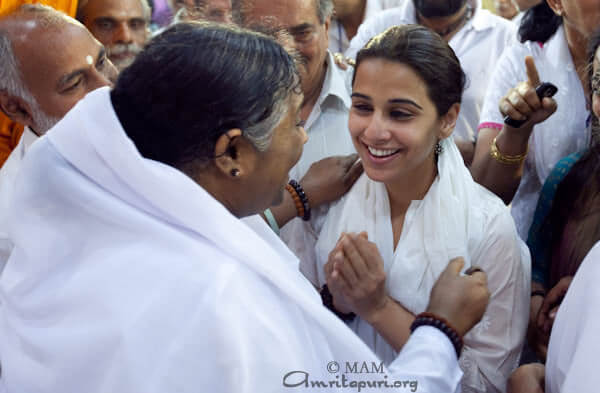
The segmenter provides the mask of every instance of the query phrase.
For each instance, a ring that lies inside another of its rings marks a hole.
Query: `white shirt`
[[[311,381],[341,380],[347,360],[379,364],[379,360],[344,324],[325,308],[313,287],[297,272],[295,258],[257,215],[241,222],[193,180],[172,167],[141,157],[122,129],[110,102],[108,87],[88,94],[51,130],[33,146],[24,163],[14,191],[22,211],[9,215],[15,248],[0,280],[0,361],[3,367],[0,388],[9,393],[104,392],[134,393],[193,392],[229,393],[290,392],[283,384],[286,374],[300,370],[308,373]],[[443,393],[455,391],[461,376],[453,346],[442,333],[428,326],[417,330],[398,359],[380,374],[343,374],[353,380],[418,381],[418,392]],[[309,391],[357,391],[335,387]],[[287,384],[303,380],[296,373]],[[390,391],[384,387],[362,391]]]
[[[600,279],[600,243],[597,243],[590,251],[580,266],[560,307],[553,326],[549,344],[546,368],[546,393],[596,393],[600,384],[597,359],[600,352],[600,340],[598,334],[600,330],[600,317],[598,313],[600,306],[600,287],[598,283]]]
[[[387,293],[415,316],[426,310],[432,288],[450,260],[456,257],[465,258],[465,269],[471,266],[481,267],[486,273],[491,296],[490,302],[482,321],[465,336],[465,348],[460,361],[464,374],[462,385],[463,392],[505,392],[507,379],[518,364],[528,322],[530,285],[530,261],[528,249],[517,233],[508,209],[499,198],[473,181],[454,143],[447,139],[442,142],[444,150],[438,161],[439,175],[422,201],[412,201],[406,213],[399,242],[395,247],[388,194],[384,184],[370,180],[365,173],[347,195],[331,207],[322,228],[315,228],[320,235],[315,247],[316,260],[309,254],[301,256],[301,270],[318,288],[326,283],[324,267],[341,234],[367,232],[370,240],[376,244],[384,262]],[[398,353],[364,320],[358,318],[349,325],[383,361],[390,363]]]
[[[332,54],[328,50],[327,59],[327,71],[319,97],[307,119],[305,129],[308,135],[308,140],[305,144],[302,155],[299,161],[290,171],[290,178],[300,180],[306,173],[312,164],[326,157],[348,155],[356,152],[350,136],[348,125],[348,117],[351,104],[350,70],[342,70],[335,65]],[[300,252],[309,242],[314,244],[315,234],[310,230],[310,226],[299,218],[295,218],[283,227],[280,232],[282,240],[295,252]],[[329,206],[322,206],[313,210],[315,216],[323,215]]]
[[[474,142],[486,91],[492,70],[505,48],[515,41],[516,31],[515,27],[511,22],[497,16],[484,9],[478,4],[472,19],[465,24],[450,40],[449,44],[455,52],[467,77],[466,87],[463,94],[461,108],[454,133],[456,137]],[[417,23],[415,7],[412,0],[405,2],[399,7],[383,11],[363,24],[352,41],[348,53],[349,57],[355,58],[358,52],[371,38],[392,26]]]
[[[554,98],[558,106],[557,111],[544,122],[536,125],[529,141],[529,153],[526,159],[522,178],[518,189],[513,199],[511,210],[521,237],[526,240],[540,192],[547,177],[559,160],[569,154],[583,150],[588,146],[590,137],[587,125],[589,114],[584,91],[575,69],[562,25],[555,34],[543,46],[536,42],[517,43],[505,51],[493,72],[482,113],[480,128],[492,128],[501,129],[503,125],[503,117],[499,111],[498,106],[502,97],[520,82],[527,80],[524,58],[528,55],[533,56],[541,80],[551,82],[559,88]]]
[[[329,31],[329,50],[333,53],[344,53],[348,50],[350,43],[345,30],[342,25],[335,17],[333,17],[330,24]],[[403,2],[412,0],[366,0],[365,11],[363,19],[363,22],[372,17],[383,10],[396,7],[402,4]]]
[[[8,239],[6,217],[9,208],[15,180],[16,179],[24,157],[31,144],[36,141],[38,137],[27,127],[26,127],[17,145],[8,158],[0,170],[0,274],[9,257],[13,247],[12,242]]]

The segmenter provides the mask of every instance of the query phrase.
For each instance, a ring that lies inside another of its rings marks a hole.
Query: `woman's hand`
[[[526,56],[525,63],[528,77],[527,81],[519,83],[515,88],[510,89],[508,93],[502,98],[499,104],[500,111],[504,116],[508,116],[515,120],[528,120],[521,127],[515,128],[505,125],[505,129],[510,130],[526,130],[530,131],[534,125],[543,122],[556,111],[557,107],[556,101],[552,98],[546,97],[541,100],[538,96],[535,89],[540,83],[540,79],[532,56]]]
[[[483,271],[479,270],[469,275],[461,276],[459,274],[465,264],[463,258],[456,258],[449,262],[447,267],[437,280],[431,292],[429,304],[426,311],[434,314],[447,320],[457,331],[462,337],[474,326],[480,321],[487,307],[489,301],[490,295],[487,285],[487,276]]]
[[[544,393],[545,377],[545,369],[544,365],[537,363],[533,363],[522,366],[515,370],[508,381],[507,389],[507,393]]]
[[[384,308],[389,299],[386,292],[385,283],[386,278],[381,257],[376,245],[368,240],[368,235],[364,232],[360,234],[342,234],[334,250],[330,253],[328,262],[325,266],[325,272],[327,279],[327,284],[334,298],[334,303],[338,311],[346,313],[352,311],[371,324],[377,317],[377,313]]]
[[[310,201],[311,207],[316,207],[323,204],[335,201],[343,196],[353,185],[363,172],[362,162],[358,160],[358,154],[353,154],[346,156],[328,157],[312,164],[307,172],[300,182]]]
[[[561,279],[556,286],[551,289],[546,296],[538,314],[537,323],[537,327],[541,332],[549,337],[559,306],[567,292],[573,278],[572,276],[568,276]]]

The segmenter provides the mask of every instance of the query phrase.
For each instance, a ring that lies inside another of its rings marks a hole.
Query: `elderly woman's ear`
[[[218,138],[215,145],[214,160],[215,167],[226,176],[232,178],[238,178],[243,176],[253,169],[256,158],[253,153],[253,149],[249,141],[244,138],[240,129],[231,129]]]

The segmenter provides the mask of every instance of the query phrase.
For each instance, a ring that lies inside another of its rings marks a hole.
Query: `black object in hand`
[[[538,97],[541,100],[546,97],[551,97],[555,95],[558,90],[556,86],[549,82],[545,82],[538,85],[535,90]],[[505,124],[514,128],[518,128],[522,126],[528,119],[521,120],[517,120],[513,119],[507,116],[503,119]]]

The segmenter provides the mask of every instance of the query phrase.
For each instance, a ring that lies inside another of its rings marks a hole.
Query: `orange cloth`
[[[14,148],[15,148],[23,132],[23,126],[17,124],[7,118],[4,114],[0,112],[0,168]],[[56,9],[64,12],[73,17],[75,16],[77,8],[77,0],[0,0],[0,17],[15,11],[23,4],[40,3],[48,5]]]
[[[64,12],[73,17],[75,17],[76,12],[77,8],[77,0],[0,0],[0,16],[5,15],[14,11],[23,4],[41,3],[52,7],[56,9]]]

